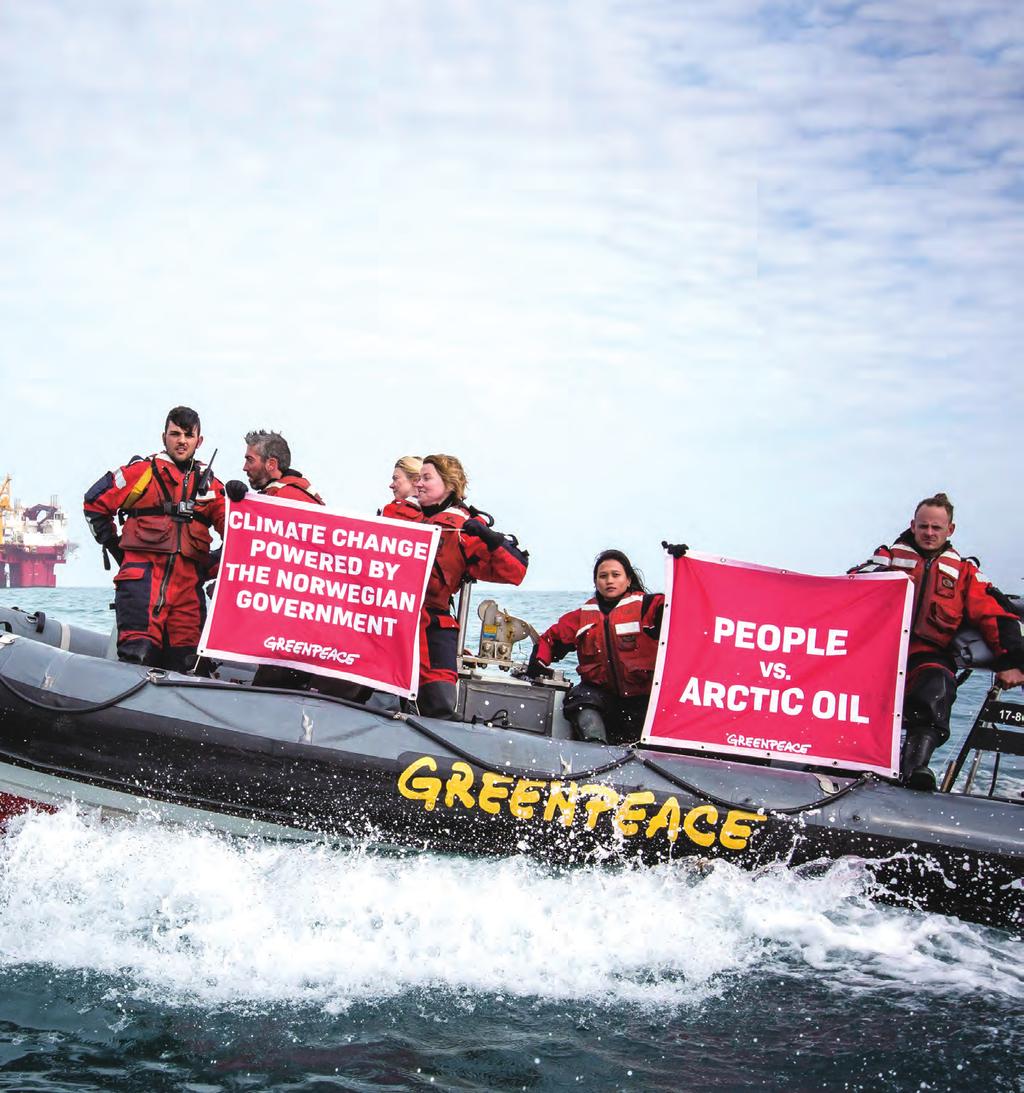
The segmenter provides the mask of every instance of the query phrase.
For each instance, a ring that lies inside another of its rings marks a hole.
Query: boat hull
[[[71,798],[116,813],[150,813],[231,832],[492,854],[528,853],[552,862],[657,861],[694,856],[725,859],[750,869],[776,862],[798,867],[851,855],[866,862],[872,895],[881,899],[1015,930],[1024,925],[1024,809],[1010,803],[946,794],[916,793],[871,777],[843,778],[790,769],[562,740],[533,733],[405,716],[310,694],[276,692],[161,673],[60,650],[19,638],[0,646],[0,791],[49,805]]]

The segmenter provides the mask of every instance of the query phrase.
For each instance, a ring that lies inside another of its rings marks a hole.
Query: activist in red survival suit
[[[515,538],[499,533],[480,518],[483,514],[464,502],[467,480],[461,462],[452,455],[436,454],[424,458],[416,489],[425,522],[441,526],[442,534],[426,591],[420,625],[420,671],[418,706],[421,714],[449,718],[455,711],[459,632],[457,620],[453,613],[453,597],[466,578],[519,585],[525,577],[529,553],[520,549]]]
[[[552,660],[559,660],[575,647],[582,681],[568,693],[562,709],[581,739],[617,744],[639,740],[650,696],[664,605],[664,595],[648,593],[638,572],[624,553],[610,548],[596,557],[593,573],[595,595],[579,608],[564,615],[542,634],[532,654],[527,671],[532,678],[542,674]]]
[[[253,490],[265,495],[320,505],[324,504],[319,494],[314,491],[309,481],[297,470],[292,467],[290,446],[282,435],[272,431],[254,430],[245,435],[246,448],[243,465],[243,469]],[[228,496],[235,502],[241,501],[246,491],[244,484],[238,480],[232,480],[226,485]]]
[[[974,560],[961,557],[949,539],[955,529],[952,504],[943,492],[919,502],[909,528],[890,546],[879,546],[871,559],[849,572],[892,570],[906,573],[915,583],[915,589],[903,714],[906,733],[901,754],[901,775],[905,783],[916,789],[935,790],[936,781],[928,765],[934,750],[949,739],[951,708],[956,695],[955,664],[948,649],[958,629],[967,622],[976,625],[995,656],[996,679],[1004,688],[1024,684],[1024,645],[1020,619],[1005,596],[983,576]]]
[[[417,456],[403,456],[395,464],[390,485],[393,496],[393,500],[380,510],[377,515],[395,519],[402,519],[418,522],[422,521],[423,515],[418,501],[414,494],[423,461]]]
[[[98,543],[120,564],[115,580],[115,608],[118,631],[118,656],[122,660],[187,672],[194,663],[206,608],[202,585],[208,574],[212,527],[222,536],[225,510],[223,486],[194,455],[202,442],[200,417],[192,408],[177,406],[168,413],[162,437],[164,450],[145,459],[139,456],[98,480],[85,495],[84,514]],[[118,516],[123,529],[118,537],[114,516]]]
[[[291,466],[291,448],[282,435],[274,431],[254,430],[245,435],[246,449],[243,462],[243,469],[253,490],[264,495],[302,502],[307,504],[324,505],[323,500],[303,475]],[[309,673],[277,665],[259,664],[254,675],[253,685],[260,687],[275,687],[307,691],[313,683],[313,676]],[[224,492],[236,504],[244,499],[248,489],[242,481],[234,479],[227,482]]]

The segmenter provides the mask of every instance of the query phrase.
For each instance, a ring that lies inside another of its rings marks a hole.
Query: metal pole
[[[462,653],[465,643],[465,639],[471,602],[471,589],[472,579],[466,579],[460,587],[457,612],[458,624],[458,640],[457,673],[461,673],[463,669],[463,660]]]

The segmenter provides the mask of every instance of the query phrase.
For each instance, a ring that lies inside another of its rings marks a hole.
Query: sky
[[[402,454],[456,453],[470,475],[469,499],[531,550],[527,589],[586,589],[596,552],[619,546],[662,588],[662,539],[723,556],[819,574],[841,572],[904,529],[917,500],[944,489],[957,505],[957,545],[1009,592],[1024,591],[1024,522],[1018,488],[1024,393],[1024,6],[1014,0],[760,3],[755,0],[218,0],[16,0],[0,7],[0,469],[27,504],[60,494],[80,547],[59,583],[92,586],[110,581],[80,514],[80,495],[108,469],[157,450],[167,408],[194,405],[220,478],[240,477],[246,430],[275,428],[290,440],[295,463],[333,508],[365,515],[386,504],[392,464]]]

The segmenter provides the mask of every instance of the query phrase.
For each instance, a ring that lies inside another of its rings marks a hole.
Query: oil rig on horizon
[[[56,495],[51,496],[49,504],[39,504],[26,508],[17,501],[11,501],[11,477],[7,474],[0,485],[0,587],[54,587],[56,583],[55,565],[64,564],[69,553],[75,550],[77,545],[69,542],[66,515],[59,505]]]

